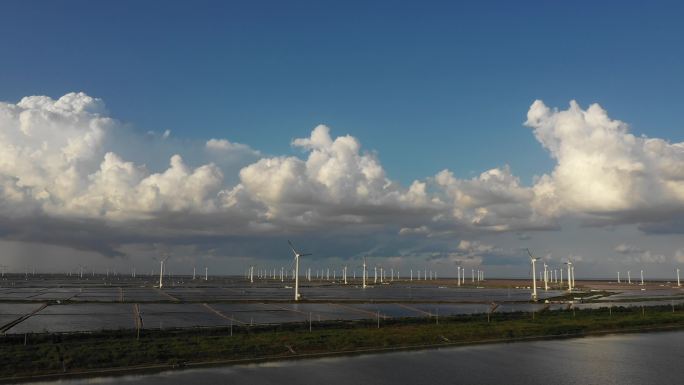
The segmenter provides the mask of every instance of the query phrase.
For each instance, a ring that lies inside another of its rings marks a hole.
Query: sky
[[[572,258],[578,277],[612,277],[618,271],[645,269],[647,276],[671,278],[674,267],[684,264],[684,117],[680,112],[684,82],[684,6],[678,2],[521,2],[273,1],[5,1],[0,16],[0,32],[5,37],[0,52],[0,256],[13,272],[37,265],[45,271],[65,271],[83,264],[95,269],[152,269],[161,254],[171,254],[170,268],[182,274],[201,264],[218,273],[242,273],[251,263],[266,269],[292,265],[286,239],[314,254],[307,262],[312,267],[359,265],[364,254],[380,265],[404,270],[428,267],[451,276],[459,266],[482,267],[492,276],[525,276],[529,271],[526,247],[555,267]]]

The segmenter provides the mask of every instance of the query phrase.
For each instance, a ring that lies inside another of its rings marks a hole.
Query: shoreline
[[[258,358],[234,359],[227,360],[188,362],[181,365],[171,364],[159,364],[136,367],[118,368],[116,367],[58,374],[44,374],[33,376],[0,378],[0,383],[26,383],[40,381],[55,381],[61,379],[80,378],[117,377],[140,374],[141,375],[159,373],[166,371],[178,371],[217,367],[222,367],[294,360],[309,360],[332,357],[351,357],[364,355],[387,354],[412,351],[434,350],[444,348],[453,348],[479,345],[517,343],[537,341],[546,341],[583,338],[622,334],[643,334],[663,332],[680,331],[684,330],[684,323],[679,325],[663,326],[649,328],[596,331],[562,335],[544,335],[523,337],[508,339],[493,339],[463,342],[446,342],[439,344],[431,344],[389,347],[368,348],[355,350],[332,352],[325,352],[287,355],[269,356]]]
[[[559,314],[547,315],[539,314],[536,319],[529,319],[526,313],[518,314],[519,318],[507,318],[493,321],[500,328],[490,331],[489,338],[465,338],[452,341],[439,334],[441,330],[472,328],[486,329],[491,324],[475,317],[460,317],[444,318],[442,322],[446,325],[434,332],[435,324],[419,324],[401,321],[379,329],[371,328],[380,342],[384,341],[382,337],[404,329],[418,328],[422,333],[429,328],[427,336],[433,337],[433,341],[425,343],[411,343],[411,338],[390,342],[394,345],[362,346],[351,349],[335,349],[334,340],[327,350],[296,352],[287,343],[288,350],[277,354],[267,354],[242,358],[208,359],[195,361],[189,360],[175,362],[153,363],[121,367],[114,366],[89,369],[76,369],[66,372],[49,372],[0,378],[0,383],[50,381],[66,378],[113,377],[177,370],[262,363],[275,361],[313,359],[329,357],[350,356],[418,350],[425,350],[475,345],[576,338],[614,334],[629,334],[684,330],[684,312],[677,313],[662,309],[656,312],[650,309],[648,317],[657,319],[640,319],[631,311],[623,311],[628,317],[619,319],[619,313],[615,312],[614,320],[596,329],[585,330],[584,326],[605,314],[596,310],[589,311],[585,310],[577,311],[578,318],[583,321],[574,327],[570,324],[556,328],[553,322]],[[266,328],[264,330],[246,331],[248,337],[264,335],[269,338],[280,333],[286,337],[306,339],[309,333],[298,329],[279,331]],[[365,335],[370,326],[366,324],[352,326],[340,326],[320,329],[316,332],[322,336],[343,331]],[[508,325],[512,331],[517,327],[522,334],[501,338],[494,337],[499,330],[505,330]],[[538,330],[532,334],[525,334],[528,325],[536,325]],[[563,312],[564,320],[577,320],[571,312]],[[273,348],[282,343],[282,339],[275,338],[268,347]],[[672,314],[673,316],[664,320],[659,317]],[[210,338],[197,334],[196,338]],[[434,337],[442,337],[436,343]],[[637,321],[635,325],[626,326]],[[402,334],[394,333],[400,338]]]

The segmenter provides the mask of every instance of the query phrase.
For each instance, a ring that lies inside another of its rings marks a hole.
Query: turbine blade
[[[293,244],[288,239],[288,243],[291,249],[296,256],[298,253],[295,248]]]

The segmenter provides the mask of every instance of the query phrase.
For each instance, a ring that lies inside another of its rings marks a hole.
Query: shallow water
[[[252,385],[285,384],[347,385],[364,383],[384,385],[411,384],[584,384],[684,384],[684,369],[680,366],[684,356],[684,331],[641,334],[628,334],[560,340],[472,346],[431,350],[267,363],[178,371],[168,371],[156,374],[67,380],[44,383],[49,384],[192,384],[248,384]]]

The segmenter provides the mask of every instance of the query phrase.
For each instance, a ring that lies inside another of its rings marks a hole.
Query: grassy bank
[[[531,313],[512,313],[485,315],[445,317],[434,318],[381,320],[378,327],[378,321],[314,323],[311,332],[308,324],[286,325],[275,327],[236,327],[230,328],[168,331],[144,331],[137,340],[135,332],[127,331],[104,332],[91,334],[4,336],[0,340],[0,378],[5,378],[51,374],[76,373],[100,369],[153,367],[160,369],[169,367],[221,361],[289,358],[342,352],[351,354],[355,352],[485,342],[495,340],[513,340],[537,337],[551,337],[574,336],[602,332],[634,331],[663,328],[684,328],[684,311],[667,306],[661,307],[604,309]]]

